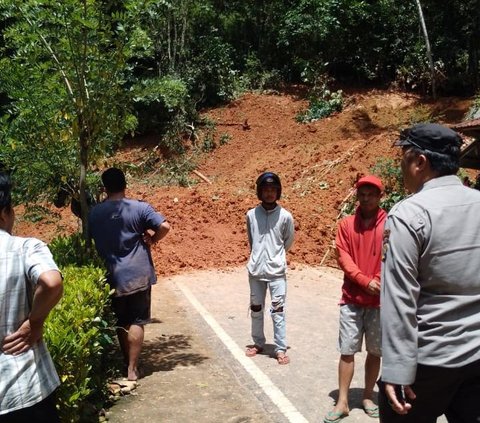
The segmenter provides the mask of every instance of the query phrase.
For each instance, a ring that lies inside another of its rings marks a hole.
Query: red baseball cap
[[[357,182],[355,186],[358,190],[361,186],[366,185],[372,185],[376,187],[382,192],[383,192],[384,188],[382,183],[380,179],[377,177],[373,175],[366,175],[368,176],[361,177]]]

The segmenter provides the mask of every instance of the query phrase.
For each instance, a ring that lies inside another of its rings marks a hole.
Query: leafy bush
[[[266,69],[263,65],[258,57],[255,53],[251,52],[246,57],[243,71],[240,78],[241,84],[244,88],[244,89],[257,90],[261,92],[265,90],[279,88],[282,84],[282,75],[277,69]]]
[[[160,145],[167,148],[169,151],[179,153],[183,152],[182,145],[177,135],[183,131],[191,109],[189,101],[189,96],[185,82],[179,78],[172,76],[164,76],[166,77],[143,79],[134,87],[134,102],[135,108],[138,118],[138,132],[143,133],[150,131],[166,134],[160,141]]]
[[[226,43],[218,35],[212,34],[198,37],[198,45],[187,71],[188,77],[188,84],[191,89],[193,97],[197,99],[199,104],[206,105],[212,105],[231,100],[235,96],[238,80],[238,71],[234,69],[234,65],[232,57],[234,53],[230,45]]]
[[[102,260],[98,255],[93,247],[88,252],[85,241],[80,233],[77,233],[69,236],[60,236],[52,240],[49,246],[55,261],[58,266],[61,267],[73,265],[74,266],[94,266],[100,268],[104,268],[104,264]]]
[[[300,112],[296,117],[296,121],[304,123],[314,121],[330,116],[332,113],[341,111],[343,108],[343,92],[340,90],[333,92],[328,88],[333,81],[325,71],[326,64],[319,61],[314,68],[310,64],[306,64],[302,73],[302,81],[312,86],[309,103],[309,107],[306,111]]]
[[[60,302],[51,313],[45,327],[45,339],[61,380],[61,385],[58,390],[57,396],[62,422],[91,422],[95,418],[87,413],[95,402],[99,403],[97,411],[106,400],[106,381],[112,377],[118,367],[117,361],[113,354],[113,338],[115,319],[110,307],[110,288],[106,283],[103,263],[94,249],[88,251],[80,233],[69,236],[59,236],[50,243],[49,247],[57,264],[60,268],[64,277],[64,294]]]
[[[341,111],[343,107],[343,94],[341,90],[335,92],[325,89],[320,97],[317,97],[310,99],[309,105],[307,110],[299,113],[296,117],[296,120],[303,123],[315,121],[329,116],[335,112]]]
[[[426,54],[425,45],[417,43],[405,56],[403,63],[399,63],[396,69],[395,84],[403,90],[421,91],[424,95],[429,93],[432,83],[432,75],[429,62]],[[445,63],[441,60],[434,61],[434,77],[436,84],[439,88],[444,84],[446,76]]]
[[[113,317],[109,305],[109,297],[110,289],[105,282],[104,271],[92,266],[79,267],[69,266],[62,268],[64,278],[64,296],[49,316],[45,326],[44,337],[54,362],[61,381],[57,394],[57,400],[62,422],[71,422],[92,421],[92,416],[83,417],[85,405],[96,399],[101,401],[107,378],[112,375],[113,370],[109,370],[107,365],[112,366],[111,362],[107,362],[107,357],[112,350],[113,340]]]
[[[223,133],[220,137],[219,139],[219,143],[220,145],[224,145],[228,143],[232,138],[232,136],[231,135],[227,133]]]

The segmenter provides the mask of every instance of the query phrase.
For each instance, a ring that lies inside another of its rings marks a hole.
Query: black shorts
[[[131,325],[143,325],[151,322],[151,316],[151,287],[148,287],[148,289],[129,295],[117,297],[113,297],[112,302],[113,310],[117,318],[117,325],[123,327]]]
[[[45,423],[61,423],[55,405],[55,394],[52,394],[38,403],[32,406],[5,414],[0,416],[0,423],[28,423],[32,422]]]

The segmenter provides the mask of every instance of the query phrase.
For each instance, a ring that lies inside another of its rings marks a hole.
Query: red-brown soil
[[[349,193],[358,173],[366,173],[381,157],[394,157],[397,153],[392,143],[401,128],[431,112],[445,123],[458,123],[472,102],[467,99],[448,98],[434,103],[423,103],[418,97],[404,93],[374,90],[366,92],[346,94],[346,106],[343,112],[322,120],[306,124],[296,122],[295,117],[308,103],[295,93],[268,94],[247,94],[226,106],[203,112],[216,123],[217,148],[201,160],[197,170],[211,180],[209,184],[192,173],[191,177],[199,180],[192,188],[156,186],[148,176],[142,181],[130,179],[128,195],[147,201],[166,216],[172,227],[169,235],[153,251],[159,274],[172,274],[187,269],[224,268],[246,263],[248,252],[245,228],[245,212],[258,203],[255,194],[255,180],[262,171],[270,170],[280,174],[283,186],[282,205],[293,213],[296,224],[296,240],[289,257],[291,267],[297,263],[314,264],[335,264],[330,247],[333,239],[340,205]],[[15,230],[16,234],[35,236],[47,241],[60,234],[70,233],[78,229],[77,219],[65,208],[35,224],[19,218]],[[139,140],[127,145],[116,157],[116,161],[142,161],[148,152],[143,143]],[[219,145],[220,136],[227,134],[231,137],[225,145]]]

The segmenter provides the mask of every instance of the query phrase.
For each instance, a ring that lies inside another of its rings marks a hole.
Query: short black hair
[[[423,154],[428,160],[430,164],[432,170],[439,176],[453,175],[457,173],[460,167],[460,153],[461,149],[460,145],[450,145],[446,147],[444,152],[432,152],[434,151],[420,149],[416,147],[411,148],[411,151],[418,155],[419,154]]]
[[[10,177],[9,173],[4,172],[0,172],[0,211],[6,209],[7,211],[11,209],[12,205],[12,199],[11,195],[12,187],[11,177]]]
[[[122,191],[126,189],[126,181],[125,176],[122,170],[114,167],[112,167],[103,172],[102,177],[101,175],[102,182],[106,190],[111,193],[117,193]]]

